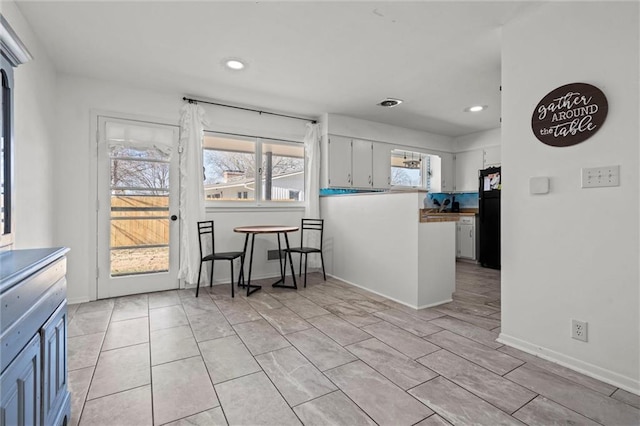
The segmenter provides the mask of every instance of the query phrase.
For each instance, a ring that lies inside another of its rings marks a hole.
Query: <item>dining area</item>
[[[209,261],[209,287],[214,285],[215,261],[228,261],[230,272],[229,280],[232,298],[235,297],[235,287],[246,289],[246,297],[262,289],[262,285],[251,284],[256,244],[256,236],[260,241],[263,237],[274,236],[277,243],[277,256],[279,272],[277,281],[271,284],[271,288],[279,288],[297,290],[298,286],[292,253],[298,256],[298,277],[302,276],[302,263],[304,258],[304,288],[307,284],[307,274],[309,263],[309,254],[318,255],[324,280],[326,281],[326,275],[323,251],[324,219],[301,218],[300,226],[284,225],[245,225],[233,227],[233,233],[244,235],[243,247],[241,251],[216,251],[215,222],[211,220],[197,222],[200,260],[195,294],[198,298],[202,277],[202,271],[205,264]],[[290,242],[289,234],[299,232],[299,243]],[[239,260],[239,270],[236,277],[234,273],[234,264]],[[291,283],[287,283],[287,262],[289,266]]]

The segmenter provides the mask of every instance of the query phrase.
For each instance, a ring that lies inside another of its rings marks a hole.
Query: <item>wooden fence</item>
[[[169,225],[168,196],[128,196],[113,195],[111,199],[111,248],[119,248],[136,246],[165,245],[169,243]]]

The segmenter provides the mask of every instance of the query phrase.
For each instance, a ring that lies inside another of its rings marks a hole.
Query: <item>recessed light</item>
[[[245,68],[245,64],[241,61],[237,59],[228,59],[224,61],[224,65],[228,68],[232,70],[241,70]]]
[[[403,102],[402,100],[393,98],[387,98],[376,104],[383,107],[387,107],[389,108],[394,107],[398,105]]]
[[[464,109],[465,112],[479,112],[484,110],[489,107],[485,106],[487,105],[476,105]]]

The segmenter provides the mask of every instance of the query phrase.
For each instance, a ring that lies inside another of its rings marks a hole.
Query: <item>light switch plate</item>
[[[581,180],[582,188],[605,187],[612,187],[620,185],[620,165],[610,166],[590,168],[581,168],[582,178]]]

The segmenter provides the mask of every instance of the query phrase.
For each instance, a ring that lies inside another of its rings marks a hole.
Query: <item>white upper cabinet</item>
[[[326,147],[328,154],[325,169],[327,178],[322,180],[323,186],[335,188],[380,189],[386,189],[390,187],[391,153],[390,146],[387,144],[355,139],[339,136],[329,135]]]
[[[328,166],[327,183],[329,187],[344,188],[348,188],[352,186],[352,181],[351,166],[352,158],[351,138],[347,138],[339,136],[329,136],[328,143],[328,154],[327,158],[328,162]]]
[[[483,150],[474,150],[472,151],[466,151],[455,154],[455,185],[454,190],[457,192],[478,192],[478,171],[484,168],[483,163]]]
[[[440,175],[440,180],[441,184],[439,192],[450,192],[454,191],[454,159],[453,154],[445,153],[441,153],[437,155],[441,158]]]
[[[372,187],[379,189],[387,189],[391,187],[391,149],[388,144],[372,142],[372,153],[373,157],[372,166],[373,178]]]
[[[484,148],[483,153],[484,156],[483,161],[484,168],[492,167],[496,167],[501,165],[501,146],[493,146],[491,147]]]
[[[373,188],[373,171],[372,167],[373,161],[372,142],[368,141],[354,139],[352,142],[352,166],[353,182],[352,186],[355,188]]]

